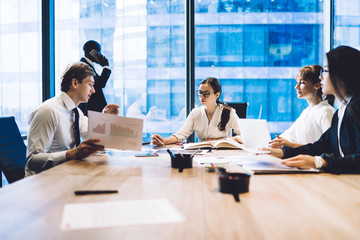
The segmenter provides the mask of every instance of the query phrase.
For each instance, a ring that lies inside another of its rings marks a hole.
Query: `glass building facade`
[[[360,49],[360,1],[356,0],[349,0],[343,1],[339,0],[335,0],[334,3],[335,8],[334,25],[334,47],[341,45],[348,45]]]
[[[323,10],[321,2],[312,0],[300,1],[195,1],[195,89],[202,79],[212,76],[219,78],[223,86],[222,101],[227,102],[249,102],[248,117],[268,119],[272,132],[282,132],[295,120],[306,106],[306,102],[297,99],[294,88],[295,84],[294,78],[298,69],[304,65],[321,63],[323,53]],[[81,44],[89,39],[97,40],[110,51],[103,54],[113,57],[113,72],[111,80],[105,90],[108,101],[118,103],[121,107],[123,116],[142,118],[145,120],[144,137],[156,132],[166,136],[181,128],[185,118],[185,54],[184,1],[145,1],[107,1],[106,6],[112,9],[104,9],[105,3],[100,1],[80,1],[80,5],[89,6],[79,9],[82,29],[67,22],[74,32],[69,32],[65,39],[76,38],[68,43],[76,47],[72,42],[79,42],[78,48],[81,56]],[[60,38],[64,37],[62,31],[56,31]],[[201,105],[196,97],[196,106]],[[104,28],[109,35],[103,35]],[[59,25],[65,22],[59,19]],[[90,12],[89,8],[98,9]],[[59,52],[66,52],[60,47]],[[78,1],[71,1],[73,5]]]
[[[42,74],[41,69],[42,65],[41,54],[41,0],[0,0],[0,116],[14,116],[20,129],[25,133],[29,127],[28,120],[30,113],[42,102]]]
[[[296,119],[307,105],[306,101],[297,99],[295,89],[295,75],[303,65],[318,64],[322,65],[325,51],[325,43],[330,38],[324,33],[326,0],[195,0],[195,90],[201,81],[209,76],[219,78],[223,87],[222,102],[249,102],[247,117],[268,119],[271,133],[281,133]],[[159,133],[165,137],[179,129],[184,122],[186,115],[185,40],[185,0],[56,0],[55,5],[55,38],[56,92],[60,91],[59,77],[68,64],[79,60],[83,55],[82,46],[87,40],[94,39],[102,45],[102,52],[109,60],[112,73],[104,91],[108,102],[120,105],[122,116],[134,117],[144,119],[144,141],[152,133]],[[28,128],[27,120],[29,113],[41,103],[41,17],[39,0],[0,0],[0,95],[0,116],[14,115],[21,129],[25,133]],[[359,17],[359,2],[354,0],[334,0],[335,8],[334,25],[334,45],[344,44],[359,47],[360,22]],[[196,97],[195,107],[201,104]]]

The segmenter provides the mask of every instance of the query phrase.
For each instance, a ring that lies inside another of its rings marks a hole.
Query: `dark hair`
[[[87,41],[84,45],[83,48],[85,55],[89,54],[89,52],[93,49],[94,49],[99,52],[101,52],[101,47],[99,43],[93,40],[91,40]]]
[[[65,92],[69,91],[72,79],[74,78],[77,79],[81,84],[83,79],[89,76],[95,76],[95,74],[93,70],[90,66],[85,63],[79,62],[77,62],[67,66],[61,77],[61,91]]]
[[[343,96],[339,89],[340,83],[344,87],[345,93],[346,96],[358,95],[360,94],[360,79],[357,78],[360,67],[360,51],[351,47],[345,46],[340,46],[331,50],[326,54],[328,62],[329,73],[331,81],[334,87],[336,94],[343,100],[345,96]]]
[[[332,83],[335,91],[340,101],[344,101],[346,96],[354,96],[359,97],[360,93],[360,80],[358,76],[359,74],[358,72],[360,68],[360,51],[354,48],[347,46],[340,46],[336,48],[331,50],[326,54],[328,62],[329,76]],[[357,123],[360,124],[360,120],[359,116],[356,116],[355,112],[358,112],[360,106],[357,104],[348,104],[347,107],[350,113]],[[341,87],[344,91],[343,94],[340,90]]]
[[[305,81],[309,81],[313,84],[316,84],[320,82],[321,81],[319,77],[320,76],[320,72],[323,70],[322,66],[318,65],[308,65],[310,66],[305,66],[301,68],[297,74],[296,78],[299,79],[304,79]],[[335,96],[333,95],[329,95],[323,94],[322,89],[323,88],[319,88],[316,94],[317,94],[318,97],[328,101],[328,102],[332,107],[334,104]]]
[[[222,104],[223,106],[223,108],[221,116],[221,120],[219,124],[218,123],[218,128],[220,131],[224,131],[225,129],[225,127],[229,120],[230,116],[231,107],[224,103],[219,100],[220,96],[219,96],[216,101],[217,104]],[[213,77],[209,77],[201,82],[201,84],[209,84],[212,88],[215,94],[219,92],[221,96],[222,90],[221,85],[218,79]]]

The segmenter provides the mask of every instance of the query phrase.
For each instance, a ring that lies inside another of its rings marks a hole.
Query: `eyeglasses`
[[[324,72],[329,72],[329,70],[321,69],[320,72],[320,76],[322,76]]]
[[[201,96],[202,95],[206,98],[208,98],[212,92],[206,91],[202,92],[204,91],[198,90],[196,92],[198,96]]]

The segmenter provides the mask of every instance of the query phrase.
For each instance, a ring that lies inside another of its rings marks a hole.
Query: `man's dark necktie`
[[[75,115],[75,119],[74,123],[73,128],[75,139],[75,146],[79,146],[80,142],[80,138],[79,123],[79,113],[77,108],[74,108],[73,111]]]

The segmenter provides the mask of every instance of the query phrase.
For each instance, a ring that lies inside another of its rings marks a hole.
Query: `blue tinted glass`
[[[33,0],[25,1],[15,0],[13,1],[0,1],[0,116],[14,116],[20,130],[23,134],[27,133],[29,127],[28,120],[31,113],[42,101],[42,74],[41,69],[42,65],[41,56],[41,8],[38,7],[42,4],[40,0]]]
[[[184,1],[153,0],[143,1],[125,0],[121,1],[111,0],[104,1],[96,0],[64,0],[56,2],[56,60],[57,80],[67,64],[79,60],[84,54],[82,48],[85,42],[91,39],[101,43],[101,51],[109,60],[109,68],[113,71],[103,90],[108,103],[117,103],[120,107],[120,115],[124,116],[144,119],[144,141],[148,141],[151,133],[158,133],[165,137],[173,133],[181,127],[185,118],[185,73],[184,8]],[[68,11],[68,6],[80,6],[79,11]],[[102,71],[102,67],[95,63],[95,69],[99,75]]]
[[[334,30],[334,47],[341,45],[346,45],[354,47],[360,50],[360,2],[357,0],[345,0],[347,1],[334,0],[335,11],[334,24],[335,25]]]
[[[282,133],[296,119],[307,105],[307,101],[297,99],[294,87],[296,73],[302,66],[314,64],[322,64],[323,58],[323,1],[313,0],[282,0],[270,1],[266,0],[236,1],[219,0],[213,1],[195,1],[195,34],[195,76],[198,80],[195,84],[208,77],[217,77],[222,84],[223,90],[222,97],[225,102],[249,102],[247,118],[261,118],[269,120],[270,130],[274,133]],[[197,105],[201,103],[196,99]]]

